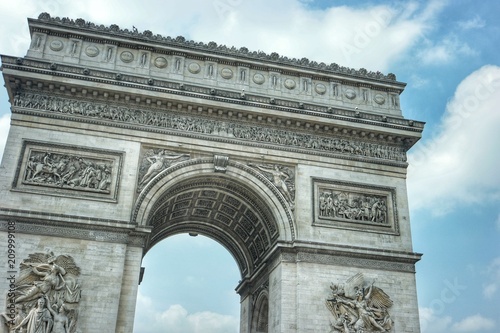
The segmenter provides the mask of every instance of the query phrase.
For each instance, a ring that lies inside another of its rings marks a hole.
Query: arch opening
[[[249,278],[264,260],[280,237],[280,229],[276,217],[276,209],[272,208],[262,195],[242,180],[223,174],[206,174],[199,172],[177,181],[171,179],[156,190],[156,196],[152,198],[146,219],[144,224],[152,229],[146,245],[145,253],[153,246],[164,238],[181,233],[194,233],[204,235],[215,240],[224,246],[234,257],[240,269],[242,279]]]
[[[201,324],[212,331],[238,332],[240,323],[240,298],[234,289],[239,279],[239,268],[228,250],[215,241],[202,235],[192,237],[184,233],[171,236],[154,245],[143,259],[143,264],[145,268],[144,279],[139,287],[134,324],[134,333],[174,331],[184,330],[189,331]]]

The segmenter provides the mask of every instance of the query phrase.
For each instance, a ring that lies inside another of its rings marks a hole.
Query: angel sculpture
[[[293,181],[290,170],[285,167],[280,167],[277,165],[272,166],[264,165],[257,165],[250,163],[249,166],[256,168],[268,175],[270,175],[269,179],[271,180],[273,184],[280,192],[283,195],[293,209],[294,203],[294,194],[292,190],[293,188]]]
[[[37,306],[41,299],[44,299],[49,307],[47,310],[48,316],[58,318],[65,315],[69,320],[65,325],[68,333],[73,333],[76,329],[76,322],[78,314],[78,305],[81,295],[80,285],[77,281],[81,271],[76,265],[72,256],[62,255],[56,256],[52,253],[35,253],[29,255],[28,259],[23,260],[20,265],[20,275],[16,282],[14,297],[12,301],[26,308],[28,313]],[[60,310],[56,317],[54,314],[52,307]]]
[[[141,186],[145,185],[159,173],[171,164],[165,161],[172,161],[184,157],[190,157],[190,155],[186,154],[175,155],[173,154],[166,155],[166,150],[162,150],[157,153],[150,156],[145,156],[145,160],[150,163],[150,164],[145,174],[140,181],[139,184]]]
[[[364,278],[362,273],[358,273],[347,280],[344,286],[333,285],[330,287],[332,291],[332,297],[326,301],[326,305],[333,315],[335,319],[331,324],[333,333],[351,333],[388,332],[392,329],[393,322],[389,315],[388,310],[393,303],[389,296],[381,289],[375,286],[373,281],[369,286],[365,286]]]

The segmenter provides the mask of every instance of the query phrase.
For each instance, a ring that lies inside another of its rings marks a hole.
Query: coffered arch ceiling
[[[229,165],[226,173],[216,173],[212,162],[191,160],[177,165],[175,170],[168,169],[154,179],[154,183],[144,189],[138,200],[136,217],[139,223],[151,228],[151,233],[146,246],[146,252],[157,243],[172,235],[186,232],[205,235],[219,242],[232,254],[239,266],[242,278],[249,277],[264,261],[279,239],[290,240],[294,238],[293,231],[289,219],[283,221],[283,207],[279,207],[279,202],[271,184],[266,184],[246,171],[252,170],[234,162]],[[148,206],[141,210],[141,206]]]

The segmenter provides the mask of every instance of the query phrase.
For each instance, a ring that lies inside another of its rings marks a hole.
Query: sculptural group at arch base
[[[5,310],[0,318],[0,332],[27,333],[133,332],[138,283],[148,278],[148,267],[141,267],[142,257],[157,243],[177,233],[202,234],[220,243],[232,254],[242,276],[235,286],[241,302],[240,333],[313,332],[364,333],[375,332],[420,332],[415,281],[415,264],[422,256],[412,250],[406,186],[407,152],[420,138],[424,123],[404,118],[398,98],[406,86],[393,75],[345,67],[220,45],[213,42],[206,44],[142,32],[94,24],[83,19],[57,18],[43,12],[37,19],[28,19],[32,42],[25,57],[1,55],[3,76],[11,105],[11,126],[0,170],[0,238],[0,252],[9,254],[9,268],[0,273],[0,307]]]

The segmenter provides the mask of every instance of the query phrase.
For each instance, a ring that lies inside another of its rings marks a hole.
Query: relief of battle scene
[[[337,218],[349,220],[367,221],[382,224],[387,224],[387,198],[382,196],[357,193],[353,192],[339,191],[328,189],[320,189],[319,200],[319,216],[329,218]]]
[[[399,227],[396,200],[396,188],[378,186],[325,179],[313,178],[313,196],[314,218],[313,225],[328,227],[334,227],[352,229],[359,229],[365,231],[372,231],[380,233],[399,234]]]
[[[30,254],[28,258],[22,261],[20,265],[20,273],[13,286],[13,292],[9,292],[8,304],[15,304],[15,309],[8,308],[6,312],[1,314],[9,332],[46,333],[76,333],[81,293],[81,289],[79,280],[80,270],[71,256],[65,255],[56,256],[51,252],[49,253],[38,253]]]
[[[31,151],[29,159],[27,163],[23,181],[24,183],[39,184],[50,186],[66,187],[90,191],[109,193],[111,181],[112,161],[106,161],[80,157],[76,155],[62,154],[45,151]]]
[[[76,191],[92,196],[107,198],[115,195],[116,178],[120,168],[121,156],[118,152],[101,151],[97,153],[93,150],[74,147],[67,147],[56,145],[45,147],[34,142],[27,142],[24,147],[23,160],[20,164],[14,187],[20,190],[26,189],[39,191],[43,191],[43,187],[53,188],[44,192],[54,194],[72,194]]]

